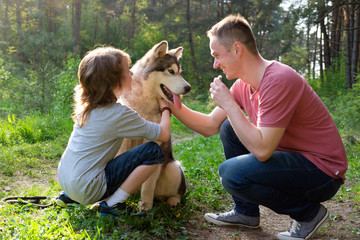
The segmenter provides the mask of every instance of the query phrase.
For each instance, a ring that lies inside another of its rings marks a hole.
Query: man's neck
[[[251,86],[252,90],[255,92],[259,87],[262,80],[267,67],[274,61],[269,61],[264,59],[260,56],[261,55],[257,56],[252,55],[252,56],[245,58],[249,61],[246,61],[246,72],[243,77],[241,77],[242,80]]]

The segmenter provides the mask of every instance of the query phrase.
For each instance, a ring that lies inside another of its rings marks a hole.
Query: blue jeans
[[[220,130],[220,138],[222,142],[226,159],[219,167],[219,173],[223,187],[234,197],[235,205],[234,210],[239,213],[249,216],[259,216],[259,205],[265,206],[280,214],[285,214],[298,221],[310,221],[315,217],[320,207],[320,203],[329,199],[335,195],[342,183],[340,179],[335,179],[325,174],[306,158],[299,153],[293,152],[275,151],[273,155],[265,162],[258,161],[244,146],[237,137],[227,118],[222,124]]]
[[[107,163],[105,170],[107,189],[100,201],[112,195],[121,185],[136,168],[141,165],[151,165],[163,163],[166,159],[162,150],[159,145],[154,142],[147,142],[132,149],[118,156],[112,160]]]

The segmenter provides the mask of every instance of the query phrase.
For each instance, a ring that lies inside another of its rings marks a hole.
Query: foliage
[[[294,46],[291,52],[285,53],[282,59],[282,63],[286,64],[292,67],[292,68],[297,69],[295,70],[301,74],[307,73],[306,72],[306,58],[307,54],[306,49],[302,48],[299,46]]]
[[[22,118],[18,118],[14,115],[8,115],[8,119],[0,119],[0,123],[1,127],[0,132],[0,146],[11,146],[20,145],[24,143],[31,143],[44,142],[49,140],[53,140],[57,137],[62,135],[66,131],[67,133],[72,126],[72,120],[69,118],[64,118],[59,115],[32,115],[26,116]]]
[[[264,57],[271,59],[276,58],[289,52],[294,42],[298,44],[302,42],[296,27],[299,21],[298,9],[294,8],[287,12],[281,6],[281,1],[271,1],[263,2],[255,0],[247,1],[232,1],[232,5],[221,1],[224,7],[220,10],[217,1],[191,1],[187,13],[187,4],[178,0],[164,1],[137,0],[135,6],[132,5],[133,1],[118,1],[84,0],[82,2],[79,46],[75,46],[73,25],[75,25],[74,6],[69,0],[50,1],[38,0],[18,1],[0,0],[1,25],[0,38],[1,60],[7,63],[0,65],[4,67],[0,74],[0,78],[7,79],[3,84],[0,93],[0,107],[4,112],[18,115],[24,115],[35,112],[48,113],[54,110],[58,111],[69,103],[69,90],[76,81],[76,69],[71,69],[86,52],[98,46],[110,45],[128,51],[134,63],[155,44],[163,40],[168,40],[170,48],[184,47],[183,55],[181,62],[183,70],[182,75],[194,87],[189,97],[207,100],[206,93],[209,87],[209,82],[221,72],[212,69],[213,60],[209,51],[209,42],[205,32],[221,18],[230,13],[239,13],[247,17],[254,27],[254,31]],[[61,96],[66,96],[64,104],[59,100]],[[231,86],[231,80],[226,85]],[[69,81],[68,86],[64,81]]]
[[[78,70],[78,66],[80,62],[80,58],[69,58],[64,65],[64,69],[60,73],[54,77],[55,81],[55,86],[53,90],[53,97],[54,99],[52,105],[52,111],[56,114],[62,113],[66,116],[72,113],[72,106],[74,102],[73,99],[74,89],[78,81],[77,74]]]
[[[359,81],[354,84],[352,89],[346,90],[346,79],[342,76],[344,76],[346,71],[344,66],[345,58],[341,58],[334,64],[334,68],[327,71],[326,74],[326,81],[322,81],[319,79],[315,79],[309,82],[312,87],[319,95],[326,106],[332,114],[334,120],[339,129],[340,129],[344,132],[349,132],[355,130],[354,135],[359,135],[360,115],[360,83]]]
[[[16,173],[33,177],[40,177],[45,171],[49,171],[53,174],[52,166],[56,164],[63,151],[71,131],[73,123],[70,118],[65,118],[59,115],[32,115],[21,118],[18,118],[14,115],[8,115],[8,119],[0,119],[0,175],[12,176]],[[5,178],[1,178],[0,185],[4,184]]]
[[[21,73],[14,74],[4,69],[4,71],[0,72],[0,78],[4,79],[0,93],[0,98],[5,102],[0,105],[3,111],[13,113],[29,114],[31,112],[47,112],[51,105],[52,101],[52,90],[54,86],[53,77],[56,68],[50,63],[45,63],[37,68],[26,68],[22,71],[18,71]],[[17,69],[13,72],[17,72],[19,67],[9,63],[2,65],[10,68]],[[2,58],[0,61],[4,61]]]
[[[348,90],[348,92],[343,92],[334,100],[330,106],[337,114],[333,116],[335,122],[339,128],[345,132],[349,132],[355,129],[356,130],[355,134],[359,133],[360,129],[359,127],[360,125],[360,82],[357,82],[352,89]]]
[[[6,70],[4,65],[4,61],[1,57],[0,59],[0,85],[3,86],[7,86],[8,83],[12,81],[11,80],[13,77],[11,73],[7,70]],[[0,88],[0,99],[2,99],[2,103],[0,106],[0,117],[1,117],[8,107],[6,101],[6,100],[10,98],[10,93],[3,88]]]

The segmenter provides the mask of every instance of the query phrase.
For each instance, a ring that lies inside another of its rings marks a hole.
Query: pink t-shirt
[[[231,88],[231,92],[239,106],[246,112],[252,123],[259,127],[286,127],[285,133],[276,149],[280,151],[299,152],[313,163],[321,170],[328,175],[334,178],[341,178],[344,182],[347,168],[347,159],[343,143],[335,124],[326,108],[318,96],[308,84],[305,79],[291,68],[278,62],[273,62],[266,70],[263,78],[257,91],[253,92],[249,85],[240,80],[236,81]]]

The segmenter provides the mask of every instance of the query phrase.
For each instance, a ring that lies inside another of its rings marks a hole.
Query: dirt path
[[[204,220],[202,215],[198,216],[197,222],[190,224],[186,227],[188,231],[196,234],[190,239],[209,240],[226,240],[230,239],[253,240],[268,240],[277,239],[276,236],[278,232],[286,230],[291,226],[292,220],[287,216],[277,214],[265,207],[260,207],[261,219],[260,228],[256,229],[251,229],[235,227],[219,227],[208,223]],[[321,229],[316,233],[312,239],[324,239],[329,240],[342,239],[351,240],[360,239],[360,211],[355,209],[355,203],[351,201],[338,202],[332,200],[323,204],[330,210],[330,216]]]

